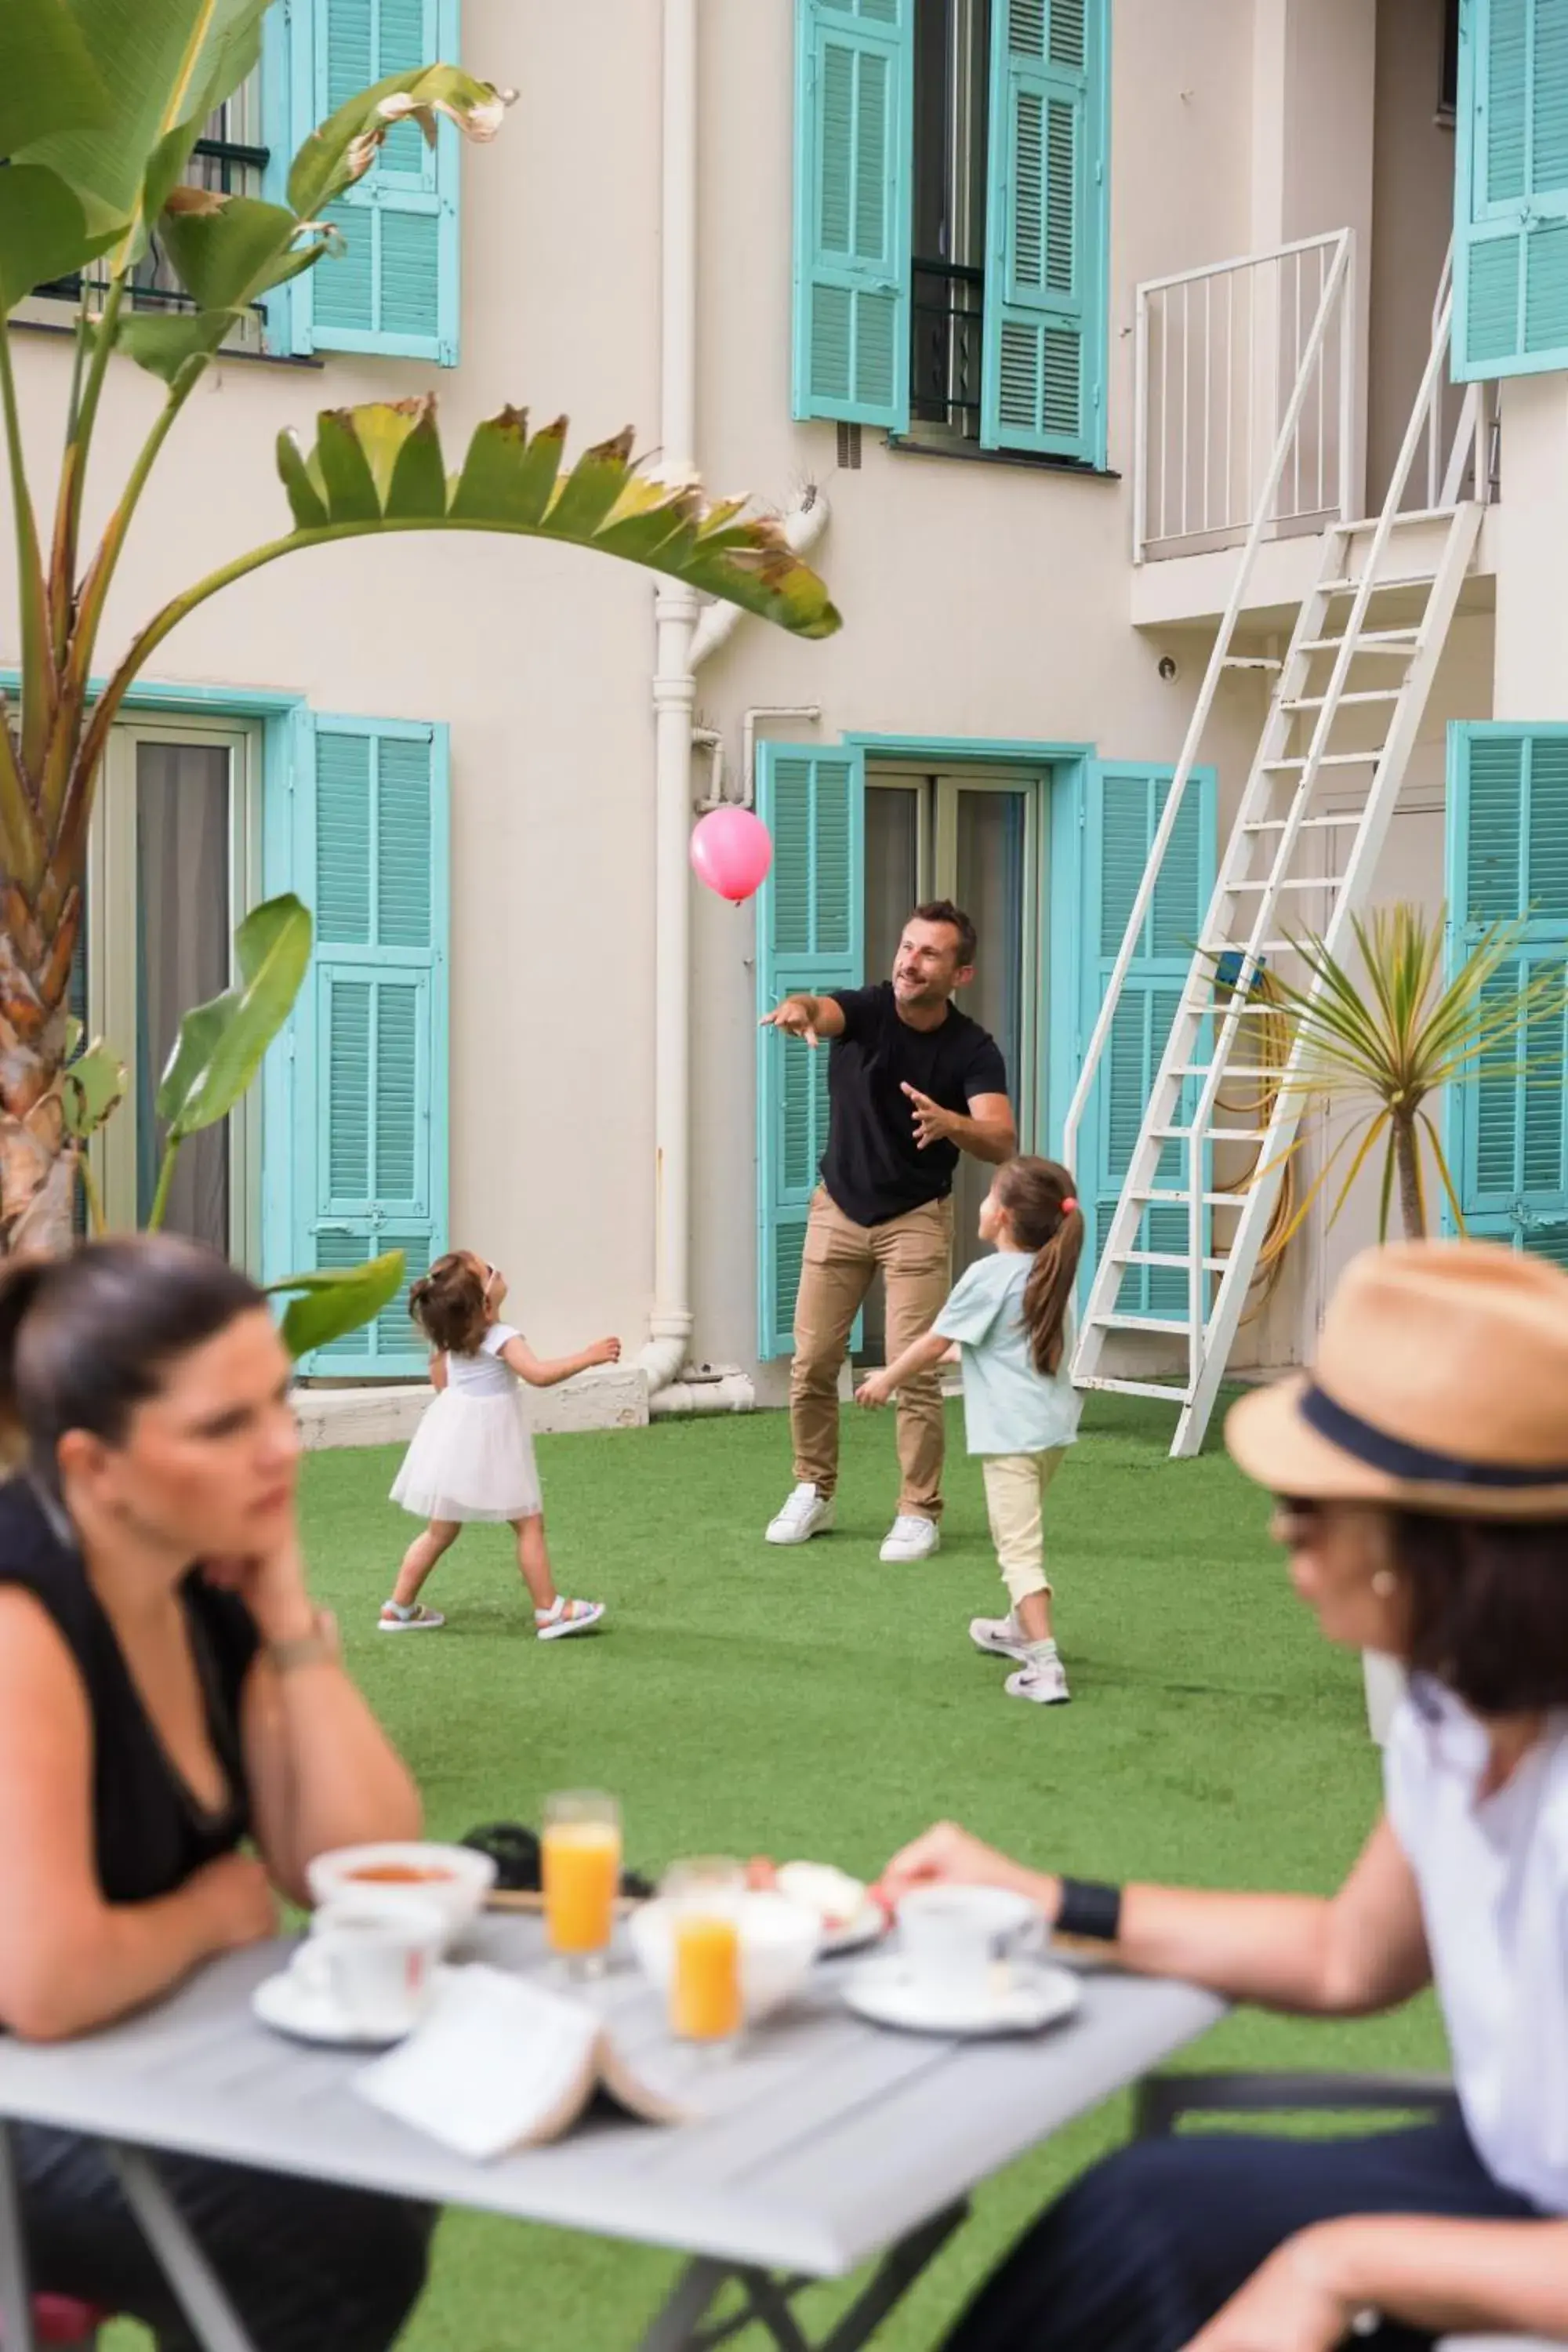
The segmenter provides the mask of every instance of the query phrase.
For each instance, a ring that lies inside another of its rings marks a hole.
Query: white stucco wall
[[[1203,633],[1134,630],[1129,620],[1131,316],[1138,280],[1373,214],[1372,0],[1115,0],[1112,52],[1110,478],[891,453],[868,430],[858,471],[837,471],[836,429],[788,417],[793,54],[791,0],[705,0],[702,8],[699,459],[714,492],[747,486],[781,505],[807,478],[827,487],[834,518],[817,556],[847,619],[839,638],[804,646],[746,620],[698,678],[698,721],[720,729],[733,777],[748,706],[819,702],[823,741],[847,731],[1092,742],[1107,756],[1174,760],[1203,667]],[[278,567],[205,609],[163,650],[160,677],[290,688],[327,710],[449,720],[453,745],[452,1234],[508,1266],[519,1320],[550,1350],[613,1328],[639,1341],[652,1284],[652,585],[643,574],[566,550],[466,537],[337,549]],[[659,12],[650,0],[467,0],[466,63],[521,93],[498,144],[465,157],[463,365],[454,373],[333,358],[320,369],[220,361],[167,455],[112,602],[108,643],[195,572],[277,530],[284,510],[269,450],[280,424],[308,428],[318,406],[437,386],[450,449],[506,399],[573,417],[574,446],[636,421],[645,447],[658,444]],[[752,1367],[755,1317],[752,917],[698,893],[694,929],[695,1353]],[[30,440],[41,483],[54,459],[68,354],[63,340],[25,333],[16,342]],[[1226,688],[1204,752],[1220,766],[1223,814],[1235,805],[1261,718],[1261,687],[1246,677]],[[153,409],[153,388],[125,368],[113,384],[92,488],[96,515]],[[1267,1328],[1274,1360],[1299,1352],[1306,1296]],[[0,580],[0,661],[16,645],[9,577]],[[1478,696],[1488,663],[1478,655],[1454,692]],[[1175,685],[1156,674],[1164,650],[1181,657]]]

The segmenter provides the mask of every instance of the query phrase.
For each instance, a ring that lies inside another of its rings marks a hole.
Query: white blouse
[[[447,1353],[447,1390],[469,1396],[488,1399],[514,1393],[519,1388],[518,1376],[501,1360],[500,1350],[519,1334],[514,1328],[500,1323],[489,1325],[477,1350],[470,1354]]]
[[[1484,1799],[1476,1795],[1489,1756],[1487,1734],[1454,1696],[1427,1681],[1416,1681],[1396,1711],[1384,1753],[1385,1790],[1390,1822],[1417,1882],[1436,1986],[1449,2040],[1457,2093],[1473,2144],[1494,2179],[1553,2213],[1568,2214],[1568,1715],[1555,1715],[1504,1787]]]

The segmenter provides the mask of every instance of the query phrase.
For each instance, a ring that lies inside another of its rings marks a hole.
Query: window
[[[1106,320],[1107,0],[798,0],[794,414],[830,417],[1102,465]]]
[[[126,1064],[132,1083],[127,1097],[93,1146],[94,1171],[111,1228],[143,1224],[153,1203],[164,1137],[155,1108],[156,1090],[184,1012],[230,985],[232,930],[259,898],[260,737],[254,728],[162,717],[116,726],[111,735],[89,845],[86,919],[72,996],[90,1034],[103,1034]],[[193,1138],[180,1150],[165,1223],[253,1265],[258,1262],[259,1110],[253,1094],[226,1121]]]
[[[1496,996],[1506,1003],[1530,979],[1568,961],[1568,727],[1522,728],[1488,722],[1450,728],[1447,887],[1455,956],[1460,959],[1494,923],[1528,919],[1518,957],[1491,984]],[[1563,1076],[1568,1058],[1568,1024],[1560,1013],[1537,1018],[1495,1054],[1474,1084],[1451,1089],[1449,1146],[1467,1229],[1476,1237],[1500,1239],[1568,1266],[1568,1094]]]
[[[1443,32],[1437,114],[1438,123],[1451,127],[1456,120],[1458,95],[1459,36],[1459,0],[1443,0]]]
[[[1458,80],[1453,375],[1462,382],[1568,367],[1568,0],[1460,0]]]
[[[912,425],[978,441],[981,420],[991,0],[931,0],[917,10],[914,62],[911,408]]]

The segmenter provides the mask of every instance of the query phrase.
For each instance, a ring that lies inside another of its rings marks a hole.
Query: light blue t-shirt
[[[963,1275],[932,1327],[937,1333],[960,1344],[968,1451],[973,1454],[1030,1454],[1072,1443],[1076,1437],[1082,1403],[1068,1377],[1072,1330],[1065,1331],[1062,1363],[1054,1377],[1042,1374],[1036,1367],[1022,1315],[1023,1295],[1033,1262],[1028,1255],[1007,1251],[978,1260]]]

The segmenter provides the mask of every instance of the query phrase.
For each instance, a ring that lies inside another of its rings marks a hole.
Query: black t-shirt
[[[71,1653],[85,1690],[93,1733],[92,1820],[97,1874],[104,1899],[117,1904],[147,1901],[178,1890],[202,1865],[235,1849],[248,1831],[250,1811],[240,1736],[240,1694],[259,1642],[254,1622],[238,1596],[213,1589],[193,1570],[180,1591],[205,1698],[209,1735],[232,1791],[231,1801],[216,1813],[200,1805],[163,1749],[81,1559],[26,1477],[14,1477],[0,1486],[0,1582],[24,1587],[40,1601]]]
[[[900,1088],[907,1082],[944,1108],[963,1115],[976,1097],[1007,1092],[1003,1055],[987,1031],[950,1003],[944,1021],[934,1030],[920,1031],[899,1019],[892,982],[833,993],[845,1016],[845,1034],[830,1045],[828,1139],[821,1166],[822,1182],[843,1214],[864,1225],[876,1225],[950,1193],[959,1157],[956,1146],[942,1141],[921,1149],[915,1139],[912,1104]]]

